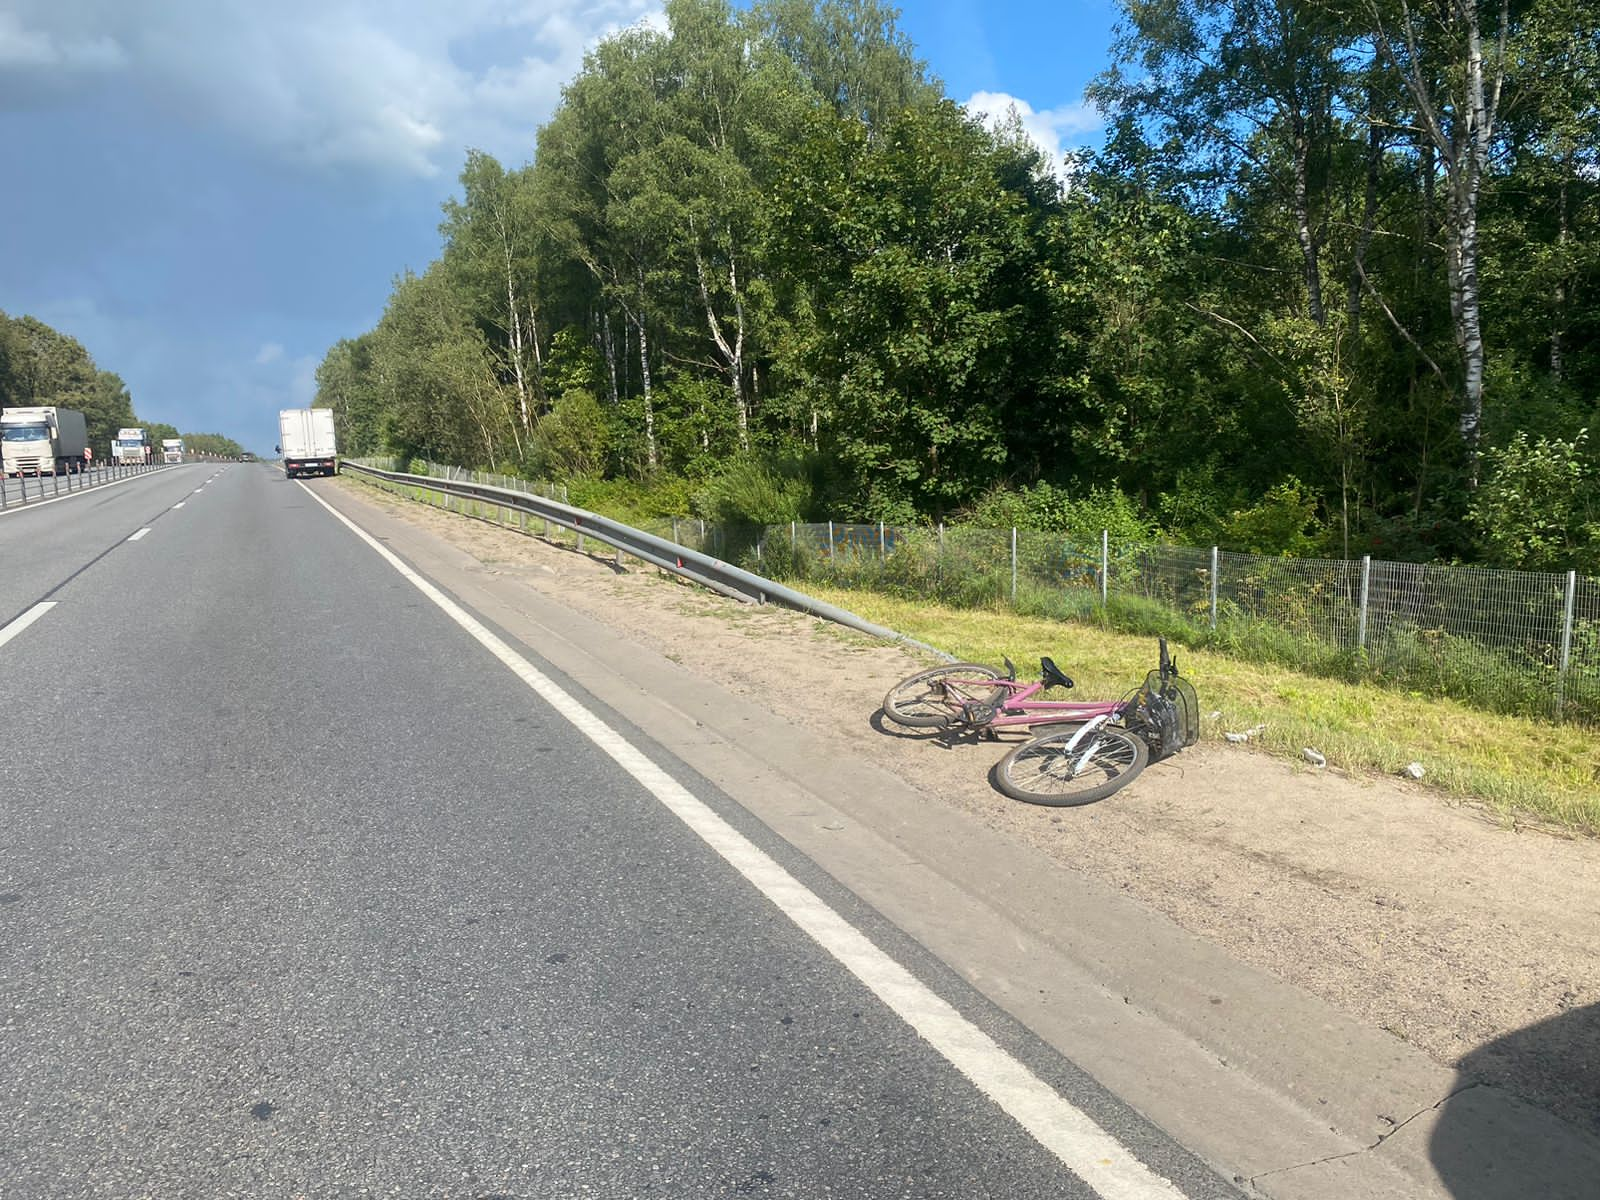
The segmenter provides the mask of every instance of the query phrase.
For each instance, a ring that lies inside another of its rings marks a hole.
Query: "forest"
[[[469,152],[431,265],[397,278],[377,327],[332,346],[318,370],[318,403],[335,409],[344,451],[440,461],[567,483],[575,502],[616,512],[692,513],[721,520],[958,520],[1050,530],[1110,512],[1177,542],[1254,552],[1464,563],[1600,574],[1600,4],[1593,0],[1123,0],[1113,57],[1089,91],[1106,124],[1103,145],[1059,163],[1046,161],[1015,121],[988,128],[948,98],[880,0],[668,0],[664,28],[630,27],[596,46],[520,165]]]
[[[84,412],[90,448],[101,462],[111,462],[111,445],[119,428],[141,426],[157,449],[163,439],[183,437],[189,450],[235,458],[243,451],[236,441],[220,434],[182,433],[171,424],[144,420],[135,415],[132,397],[124,380],[116,373],[100,369],[84,346],[73,338],[32,317],[12,317],[0,311],[0,407],[57,406]]]

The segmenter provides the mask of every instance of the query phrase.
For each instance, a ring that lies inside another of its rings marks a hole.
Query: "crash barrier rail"
[[[138,475],[157,471],[180,464],[155,463],[143,464],[97,463],[79,472],[48,475],[26,475],[13,478],[0,476],[0,511],[99,487]]]
[[[529,517],[542,521],[546,537],[553,525],[576,534],[579,551],[588,537],[614,548],[618,567],[627,555],[740,602],[764,603],[775,602],[881,639],[919,648],[952,662],[950,655],[822,601],[700,551],[597,514],[521,490],[456,478],[400,472],[346,459],[340,468],[393,491],[413,490],[441,496],[445,506],[475,516],[510,524],[510,513],[518,513],[521,530],[529,532]]]

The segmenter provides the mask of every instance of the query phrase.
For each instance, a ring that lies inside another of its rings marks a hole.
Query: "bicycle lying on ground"
[[[1159,665],[1132,694],[1118,701],[1054,701],[1035,698],[1050,687],[1072,688],[1073,682],[1047,657],[1041,658],[1041,679],[1036,682],[1018,682],[1015,668],[1007,658],[1005,674],[980,664],[959,663],[920,672],[897,684],[885,697],[882,708],[888,719],[908,728],[960,730],[993,736],[996,731],[1017,728],[1039,731],[1030,740],[1011,749],[994,768],[994,783],[1005,795],[1024,802],[1054,806],[1076,806],[1104,799],[1133,780],[1152,759],[1160,760],[1194,743],[1198,737],[1198,701],[1192,685],[1181,677],[1164,639],[1160,639]]]

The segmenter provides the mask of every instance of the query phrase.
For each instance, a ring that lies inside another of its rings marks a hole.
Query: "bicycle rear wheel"
[[[1007,796],[1026,803],[1050,806],[1078,806],[1104,799],[1134,779],[1148,762],[1148,748],[1143,740],[1117,727],[1103,726],[1087,735],[1077,746],[1068,748],[1079,731],[1070,729],[1045,734],[1013,748],[995,765],[994,784]]]
[[[900,682],[885,696],[882,706],[885,715],[897,724],[912,728],[944,728],[956,722],[965,703],[997,704],[1004,698],[1006,689],[999,687],[985,687],[982,681],[1001,679],[1000,673],[992,668],[978,664],[958,663],[923,671]]]

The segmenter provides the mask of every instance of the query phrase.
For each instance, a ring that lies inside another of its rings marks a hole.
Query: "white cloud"
[[[1002,93],[979,91],[966,101],[964,107],[992,129],[998,129],[1016,118],[1024,132],[1045,154],[1057,177],[1065,181],[1067,174],[1063,156],[1084,135],[1096,132],[1102,125],[1101,116],[1091,105],[1079,102],[1037,112],[1024,100]]]
[[[609,32],[659,14],[659,0],[596,0],[576,10],[567,0],[277,0],[173,0],[137,4],[123,0],[8,0],[0,19],[0,66],[24,67],[29,79],[8,81],[4,94],[34,101],[75,87],[62,68],[95,69],[98,76],[193,126],[220,130],[238,141],[297,164],[428,176],[458,166],[466,146],[477,146],[517,164],[531,155],[535,130],[553,112],[563,85],[579,71],[585,51]]]
[[[35,69],[66,70],[105,70],[117,67],[126,60],[120,45],[110,37],[102,36],[81,37],[46,28],[28,28],[23,25],[21,12],[0,11],[0,67],[20,70]]]
[[[258,351],[254,361],[256,365],[264,365],[272,363],[282,358],[284,353],[284,348],[281,344],[274,342],[263,343]]]

